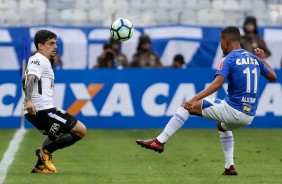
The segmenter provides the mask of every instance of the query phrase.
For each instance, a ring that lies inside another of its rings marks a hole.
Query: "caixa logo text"
[[[144,113],[143,115],[154,117],[169,116],[173,115],[175,111],[183,101],[192,98],[197,92],[193,83],[180,83],[173,91],[169,83],[155,83],[144,88],[144,91],[138,93],[134,90],[140,90],[135,88],[131,88],[128,83],[113,83],[109,90],[105,90],[105,84],[91,84],[87,85],[83,83],[56,83],[55,86],[54,102],[56,107],[66,109],[71,114],[76,115],[80,114],[84,116],[91,116],[110,117],[117,113],[124,117],[132,117],[138,115],[135,113],[140,112]],[[0,117],[21,116],[22,100],[19,93],[21,91],[20,86],[14,83],[5,83],[0,85]],[[282,116],[282,110],[281,106],[282,98],[282,86],[278,83],[268,83],[261,92],[257,113],[257,116],[264,116],[268,113],[273,113],[274,116]],[[106,93],[104,98],[97,98],[99,93]],[[66,98],[70,93],[75,99]],[[225,92],[227,89],[226,83],[223,87]],[[217,97],[217,93],[213,93],[212,97]],[[94,104],[101,104],[98,109]],[[159,101],[158,98],[162,98],[167,99]]]

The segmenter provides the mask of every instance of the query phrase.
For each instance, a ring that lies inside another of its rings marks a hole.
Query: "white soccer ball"
[[[133,34],[134,30],[134,26],[133,25],[128,19],[123,18],[119,18],[116,20],[112,22],[110,30],[111,35],[115,40],[120,41],[125,41],[131,38]]]

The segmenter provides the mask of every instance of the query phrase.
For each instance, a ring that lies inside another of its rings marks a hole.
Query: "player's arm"
[[[27,76],[25,84],[25,102],[26,102],[32,99],[31,98],[31,97],[33,89],[34,84],[36,81],[37,77],[33,74],[31,74],[27,75]]]
[[[265,59],[265,55],[264,50],[258,48],[254,50],[255,54],[259,57],[269,70],[270,72],[264,76],[271,82],[275,82],[277,79],[276,73],[275,72],[271,66],[267,63]]]
[[[225,77],[219,74],[217,74],[213,82],[206,88],[197,94],[191,99],[186,102],[183,103],[182,106],[183,107],[188,110],[189,110],[193,113],[191,110],[193,110],[196,105],[197,107],[197,102],[208,96],[212,94],[218,90],[220,89],[220,88],[223,84],[225,80]],[[200,115],[201,113],[200,114],[199,112],[194,114],[198,115],[196,114]]]
[[[212,94],[220,89],[223,84],[225,80],[225,79],[222,75],[218,74],[215,78],[213,82],[206,88],[194,96],[194,98],[198,101]]]
[[[25,93],[24,106],[27,111],[31,114],[36,114],[36,110],[34,105],[33,104],[31,99],[34,83],[35,83],[37,79],[36,75],[32,74],[28,74],[30,75],[27,75],[25,85],[25,91],[24,91]]]

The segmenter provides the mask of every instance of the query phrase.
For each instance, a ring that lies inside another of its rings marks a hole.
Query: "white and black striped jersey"
[[[54,107],[53,99],[54,81],[54,73],[49,60],[43,55],[39,53],[36,53],[36,54],[30,57],[28,62],[26,72],[25,70],[25,75],[33,74],[36,75],[39,80],[34,84],[33,90],[31,98],[36,110],[42,110],[49,109]]]

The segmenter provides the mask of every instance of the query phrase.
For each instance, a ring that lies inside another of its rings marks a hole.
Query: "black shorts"
[[[34,128],[35,127],[45,135],[58,135],[62,133],[66,133],[71,131],[71,130],[77,123],[77,119],[68,113],[62,110],[54,108],[43,110],[37,112],[36,115],[28,114],[30,113],[25,114],[26,119],[33,124]]]

